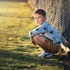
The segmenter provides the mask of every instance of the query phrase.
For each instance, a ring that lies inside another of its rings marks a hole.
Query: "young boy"
[[[70,50],[67,48],[66,50],[66,47],[62,44],[62,40],[60,35],[55,28],[50,25],[46,20],[46,13],[43,9],[39,9],[35,11],[33,17],[34,15],[34,19],[36,23],[36,24],[39,26],[29,32],[29,35],[31,39],[33,44],[36,45],[36,44],[40,46],[44,51],[40,54],[39,53],[38,57],[50,57],[54,55],[52,54],[59,52],[60,49],[64,49],[62,50],[66,52],[66,53]]]

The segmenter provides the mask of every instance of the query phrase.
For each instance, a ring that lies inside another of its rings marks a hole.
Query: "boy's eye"
[[[38,19],[42,17],[40,17],[34,17],[34,19]]]
[[[40,17],[39,17],[37,18],[42,18]]]

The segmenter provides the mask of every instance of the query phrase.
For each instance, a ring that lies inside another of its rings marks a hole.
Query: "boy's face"
[[[46,15],[45,18],[43,15],[39,14],[34,14],[34,19],[37,24],[37,25],[41,25],[46,19]]]

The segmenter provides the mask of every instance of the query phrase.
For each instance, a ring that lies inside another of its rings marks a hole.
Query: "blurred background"
[[[45,10],[47,14],[47,21],[53,26],[57,29],[62,36],[63,40],[63,42],[66,46],[70,47],[70,26],[69,28],[70,24],[69,25],[70,21],[70,0],[0,0],[0,70],[64,70],[65,66],[63,65],[63,61],[60,61],[57,56],[59,54],[56,54],[52,57],[54,58],[46,59],[41,59],[36,57],[40,52],[41,54],[42,49],[38,46],[36,46],[32,45],[31,41],[29,37],[29,34],[28,34],[30,30],[36,27],[36,26],[33,19],[32,15],[33,11],[39,8],[41,8]]]

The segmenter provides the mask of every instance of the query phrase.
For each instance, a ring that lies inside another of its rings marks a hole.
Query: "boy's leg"
[[[40,36],[41,35],[37,35],[33,37],[33,39],[36,43],[38,45],[46,52],[48,51],[44,44],[43,43],[45,40],[45,38]]]
[[[50,57],[54,55],[50,53],[48,53],[49,50],[45,47],[44,43],[45,39],[46,38],[41,36],[41,35],[35,35],[37,36],[33,36],[35,37],[33,38],[37,45],[38,45],[45,51],[43,52],[42,53],[37,56],[39,57]]]
[[[33,38],[36,43],[46,52],[53,53],[57,53],[59,50],[60,48],[61,47],[54,44],[48,39],[41,35],[35,35],[37,36],[33,36],[35,37]]]

